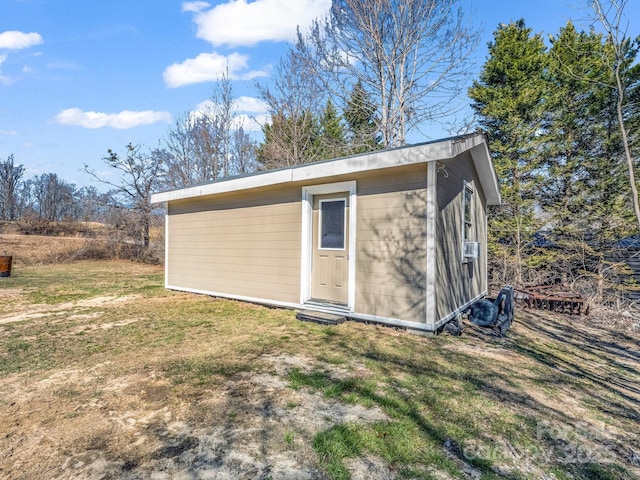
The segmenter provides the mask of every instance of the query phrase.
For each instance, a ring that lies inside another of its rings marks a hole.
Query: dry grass
[[[56,263],[67,260],[97,242],[98,240],[72,237],[54,237],[11,234],[0,234],[0,253],[13,256],[14,266],[32,265]]]
[[[89,238],[77,236],[70,237],[9,234],[0,234],[0,255],[9,255],[13,257],[14,266],[58,264],[87,259],[140,259],[150,263],[158,263],[162,256],[163,243],[161,230],[155,227],[151,229],[150,238],[153,248],[142,253],[130,242],[120,241],[115,238],[110,238],[103,226],[98,224],[92,227],[95,235]]]

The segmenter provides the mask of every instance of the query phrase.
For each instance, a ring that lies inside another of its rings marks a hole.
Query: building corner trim
[[[426,297],[425,302],[425,323],[430,326],[434,326],[436,322],[436,289],[437,271],[436,248],[436,229],[437,207],[437,162],[429,162],[426,164],[427,172],[426,199],[426,263],[425,293]]]

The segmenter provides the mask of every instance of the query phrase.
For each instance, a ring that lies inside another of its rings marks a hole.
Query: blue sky
[[[110,147],[119,153],[128,142],[156,148],[178,117],[195,109],[211,95],[213,82],[228,65],[239,101],[238,110],[248,117],[260,117],[263,113],[255,87],[256,81],[267,82],[280,55],[293,37],[297,25],[303,26],[328,9],[331,0],[239,0],[182,2],[174,0],[0,0],[0,160],[14,153],[16,163],[26,166],[26,177],[51,172],[79,186],[93,184],[81,168],[85,162],[107,177],[114,175],[100,161]],[[476,54],[478,72],[486,58],[487,46],[497,25],[521,18],[536,32],[555,35],[570,18],[580,27],[588,26],[588,0],[466,0],[469,20],[483,28],[482,38]],[[640,18],[640,2],[632,0],[627,7],[627,17],[633,21]],[[444,136],[446,132],[428,128],[424,131],[432,138]],[[640,34],[639,25],[631,23],[630,34]]]

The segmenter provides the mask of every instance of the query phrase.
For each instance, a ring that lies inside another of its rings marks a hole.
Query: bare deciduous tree
[[[51,222],[72,218],[75,212],[74,203],[74,196],[76,192],[76,186],[58,178],[57,174],[53,173],[45,173],[31,179],[31,191],[38,213],[39,218]]]
[[[166,167],[165,186],[169,188],[178,188],[206,181],[207,177],[195,153],[194,122],[190,115],[187,114],[177,119],[173,129],[169,131],[165,141],[167,150],[169,154]]]
[[[18,215],[17,209],[18,205],[18,199],[17,197],[19,184],[24,172],[24,165],[14,165],[14,156],[10,155],[5,161],[0,161],[0,220],[15,220]]]
[[[625,106],[628,89],[624,76],[624,70],[629,67],[627,57],[627,53],[631,45],[631,39],[627,37],[628,22],[624,15],[624,9],[629,0],[592,0],[592,8],[597,20],[604,28],[613,52],[612,58],[604,57],[605,61],[612,74],[614,84],[611,86],[615,93],[617,118],[627,166],[630,187],[633,197],[633,205],[637,223],[640,230],[640,202],[633,157],[630,145],[630,138],[625,119]]]
[[[266,169],[285,167],[312,162],[321,159],[320,153],[314,147],[317,130],[317,121],[326,97],[319,87],[317,80],[313,74],[291,50],[280,60],[271,86],[259,85],[260,95],[268,106],[270,121],[262,127],[265,139],[258,152],[258,159]]]
[[[343,105],[347,104],[355,83],[359,81],[378,109],[376,120],[385,148],[405,144],[407,132],[420,124],[447,116],[459,106],[455,101],[466,87],[466,81],[471,70],[467,61],[478,40],[477,32],[465,25],[459,0],[334,0],[330,13],[325,20],[315,22],[308,36],[299,34],[295,52],[299,59]]]
[[[230,146],[231,172],[232,175],[241,175],[257,171],[258,166],[256,158],[256,142],[251,137],[251,135],[244,130],[243,126],[238,126],[234,131]]]
[[[238,115],[237,104],[228,72],[216,82],[211,97],[195,112],[188,113],[178,120],[166,139],[166,146],[168,154],[165,187],[178,188],[211,181],[237,174],[255,170],[255,143],[244,130]]]
[[[145,154],[141,151],[140,146],[127,144],[124,155],[120,155],[109,148],[107,156],[102,159],[106,164],[120,172],[120,181],[111,181],[100,175],[85,164],[84,170],[102,184],[108,185],[114,188],[114,198],[119,199],[123,206],[127,207],[137,214],[139,218],[140,236],[139,240],[144,248],[149,247],[149,234],[153,208],[150,200],[152,192],[156,190],[164,172],[166,151],[157,149]]]

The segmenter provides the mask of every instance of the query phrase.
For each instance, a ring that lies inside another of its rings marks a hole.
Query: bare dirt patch
[[[103,307],[134,300],[138,297],[134,295],[126,295],[124,296],[100,296],[72,302],[66,302],[54,305],[34,304],[36,305],[24,305],[13,309],[12,313],[5,315],[0,315],[0,325],[2,324],[18,322],[50,316],[64,316],[68,319],[70,315],[77,319],[79,314],[73,314],[74,311],[90,308]],[[89,316],[95,316],[95,312]]]
[[[9,376],[0,383],[4,409],[0,424],[4,437],[0,444],[0,471],[5,478],[30,478],[44,474],[49,478],[71,479],[132,478],[190,478],[251,479],[255,478],[310,479],[324,478],[311,444],[314,434],[337,423],[368,423],[388,418],[379,408],[366,408],[360,405],[346,405],[323,398],[322,394],[288,388],[286,376],[292,367],[308,365],[312,362],[302,356],[264,356],[271,373],[241,373],[192,402],[187,393],[153,372],[111,377],[109,373],[112,364],[108,362],[89,369],[67,369],[39,379],[32,379],[26,391],[24,375]],[[366,463],[356,462],[351,466],[357,478],[365,478]],[[389,470],[380,465],[386,474],[377,478],[391,478]]]

